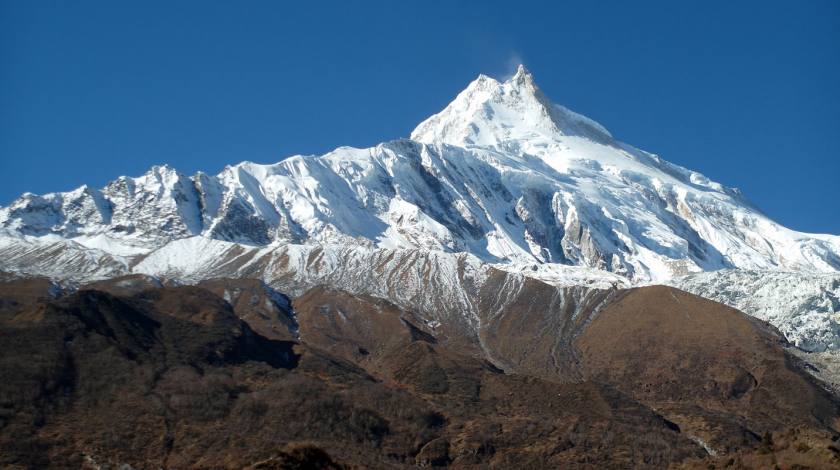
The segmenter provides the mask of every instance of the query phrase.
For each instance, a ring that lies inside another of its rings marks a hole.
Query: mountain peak
[[[441,143],[459,146],[508,147],[512,144],[517,145],[527,142],[559,141],[563,136],[581,136],[597,141],[611,140],[610,134],[600,125],[561,106],[552,103],[537,86],[532,75],[523,65],[519,65],[515,74],[509,79],[502,82],[482,74],[467,86],[444,110],[421,123],[410,135],[413,140],[426,143]]]
[[[516,84],[521,86],[524,85],[529,85],[534,86],[533,75],[526,68],[523,64],[519,64],[516,72],[508,81]]]

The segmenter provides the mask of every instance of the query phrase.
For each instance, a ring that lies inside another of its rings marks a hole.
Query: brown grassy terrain
[[[631,290],[618,295],[587,325],[575,325],[580,332],[561,354],[545,328],[570,323],[559,319],[539,319],[537,306],[528,304],[530,321],[515,326],[508,312],[493,328],[494,342],[516,327],[515,344],[492,349],[508,367],[527,352],[526,372],[541,351],[568,359],[555,378],[498,368],[484,354],[482,345],[454,339],[457,330],[425,323],[421,317],[382,300],[318,287],[293,300],[294,315],[277,295],[255,280],[213,281],[197,286],[164,286],[145,279],[111,280],[61,295],[46,279],[0,281],[0,449],[0,468],[115,468],[124,463],[136,468],[409,468],[444,465],[453,468],[751,468],[834,468],[838,461],[838,401],[783,351],[778,332],[732,309],[673,289],[656,287]],[[539,325],[531,344],[524,343],[531,325]]]

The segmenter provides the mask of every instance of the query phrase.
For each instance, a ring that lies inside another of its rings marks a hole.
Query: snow
[[[73,241],[64,239],[55,235],[35,236],[21,235],[0,230],[0,271],[24,275],[43,276],[58,280],[72,279],[92,281],[127,274],[129,270],[129,260],[123,257],[111,254],[99,249],[85,247]]]
[[[188,238],[175,240],[169,243],[145,257],[133,267],[133,272],[151,275],[157,275],[164,274],[171,277],[184,278],[190,278],[200,273],[205,273],[221,265],[232,256],[239,256],[244,253],[257,251],[257,249],[230,242],[198,236]]]
[[[426,143],[443,143],[459,146],[493,146],[503,149],[508,143],[518,144],[525,143],[532,147],[537,147],[556,140],[561,136],[583,135],[589,138],[610,140],[612,136],[602,126],[587,118],[551,102],[537,89],[531,74],[521,65],[514,76],[508,81],[501,83],[489,77],[482,75],[472,83],[448,106],[440,113],[431,117],[419,125],[410,136],[414,140]]]
[[[123,257],[130,257],[148,253],[150,250],[149,246],[142,244],[132,244],[132,240],[125,238],[114,238],[104,234],[99,234],[91,236],[81,236],[72,238],[73,241],[83,246],[100,250],[107,253]]]
[[[551,285],[560,287],[583,286],[599,289],[622,288],[628,288],[633,286],[626,278],[606,271],[583,267],[561,265],[548,263],[540,264],[494,264],[493,267],[507,272],[520,274],[527,277],[539,280]]]

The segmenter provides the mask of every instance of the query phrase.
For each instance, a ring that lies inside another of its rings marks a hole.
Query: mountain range
[[[213,176],[199,172],[191,177],[163,164],[138,177],[120,177],[100,189],[83,186],[71,192],[36,195],[27,193],[0,210],[0,270],[78,283],[132,273],[196,280],[212,277],[259,277],[272,286],[283,286],[281,278],[307,279],[312,285],[324,282],[409,305],[417,299],[400,299],[402,290],[420,290],[433,281],[448,286],[445,305],[465,305],[464,283],[481,284],[456,266],[469,266],[470,274],[501,270],[516,278],[534,278],[560,288],[578,286],[605,289],[664,283],[728,304],[774,324],[797,346],[815,351],[840,349],[840,236],[801,233],[785,228],[762,213],[738,191],[616,140],[603,126],[547,99],[530,74],[522,65],[510,79],[501,82],[481,74],[442,111],[419,124],[410,137],[363,149],[342,147],[322,156],[293,156],[275,164],[238,163]],[[395,285],[395,273],[417,270],[416,287]],[[378,265],[378,274],[359,270]]]

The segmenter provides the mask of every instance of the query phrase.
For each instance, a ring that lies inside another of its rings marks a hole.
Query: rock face
[[[201,287],[169,286],[136,276],[85,286],[74,292],[59,292],[45,279],[7,279],[0,283],[0,292],[21,294],[0,306],[0,395],[0,464],[5,468],[115,467],[126,464],[136,468],[412,468],[419,466],[466,468],[660,468],[670,465],[704,468],[737,460],[757,468],[767,461],[830,467],[840,463],[835,444],[840,416],[840,403],[801,369],[801,363],[785,354],[778,331],[735,310],[665,286],[624,291],[580,312],[535,310],[522,315],[533,320],[516,324],[499,321],[476,337],[454,336],[458,322],[424,323],[424,316],[377,298],[324,287],[310,288],[292,302],[295,322],[265,324],[263,300],[283,298],[259,282],[217,279]],[[549,325],[576,324],[572,317],[585,318],[562,345],[541,332]],[[516,329],[531,342],[517,341],[518,347],[493,343],[491,332],[509,336]],[[536,282],[521,289],[534,305],[550,301],[539,293],[548,286]],[[258,333],[259,328],[274,335],[282,323],[295,341],[271,339]],[[510,308],[527,309],[524,301]]]

